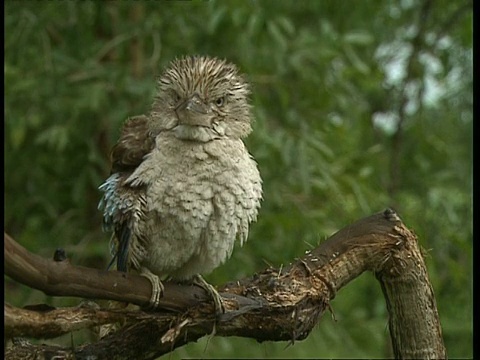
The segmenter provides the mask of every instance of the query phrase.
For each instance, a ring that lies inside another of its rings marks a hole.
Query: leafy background
[[[100,195],[97,189],[109,172],[108,154],[126,117],[149,112],[157,75],[175,57],[186,54],[206,54],[223,57],[239,65],[252,84],[256,124],[247,145],[258,162],[264,180],[265,198],[258,222],[253,226],[248,244],[234,252],[233,258],[206,278],[215,284],[247,276],[269,264],[276,266],[287,263],[347,224],[392,205],[429,253],[426,259],[437,300],[448,354],[452,358],[472,358],[472,246],[472,81],[472,2],[439,0],[366,1],[208,1],[118,2],[56,2],[6,1],[5,6],[5,111],[5,192],[4,219],[6,232],[32,252],[49,257],[58,246],[64,248],[74,264],[104,268],[108,262],[108,235],[101,232],[101,217],[96,208]],[[366,273],[341,290],[332,304],[337,322],[326,315],[308,339],[294,344],[268,342],[261,345],[250,339],[216,337],[177,349],[169,358],[196,357],[371,357],[391,357],[385,303],[373,275]],[[78,299],[51,298],[4,278],[6,301],[19,306],[42,302],[58,306],[78,303]],[[75,345],[89,340],[89,334],[74,333]]]

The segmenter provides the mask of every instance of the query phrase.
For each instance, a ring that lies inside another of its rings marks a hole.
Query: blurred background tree
[[[265,197],[261,213],[244,248],[236,250],[231,260],[206,278],[217,284],[252,274],[270,264],[277,267],[292,260],[350,222],[392,205],[419,237],[422,246],[427,250],[427,264],[436,295],[447,348],[450,358],[472,357],[472,101],[472,1],[423,0],[379,1],[208,1],[130,2],[56,2],[6,1],[5,6],[5,101],[5,212],[5,230],[30,251],[49,257],[57,247],[65,248],[73,264],[104,268],[109,261],[108,235],[101,232],[101,216],[96,208],[100,195],[97,189],[109,172],[109,152],[126,117],[148,112],[154,95],[156,77],[173,58],[186,54],[206,54],[223,57],[239,65],[253,85],[252,99],[257,120],[247,146],[258,161],[264,181]],[[175,350],[173,357],[391,357],[387,325],[387,315],[381,292],[372,275],[367,273],[342,290],[332,304],[337,322],[325,317],[308,339],[286,348],[286,343],[257,343],[251,339],[213,338]],[[57,306],[78,303],[78,299],[54,299],[5,279],[6,301],[19,306],[43,301]],[[87,340],[87,334],[74,334],[75,345]]]

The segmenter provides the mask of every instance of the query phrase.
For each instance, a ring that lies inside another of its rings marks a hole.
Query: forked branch
[[[202,288],[169,283],[165,284],[165,291],[159,311],[102,309],[92,302],[84,302],[79,307],[58,309],[37,307],[20,309],[5,304],[5,333],[7,338],[26,337],[38,338],[55,337],[78,329],[116,322],[125,324],[120,330],[96,342],[72,348],[32,344],[23,340],[13,340],[5,355],[11,359],[23,358],[27,355],[40,354],[46,358],[54,355],[78,359],[153,359],[174,349],[211,333],[214,328],[217,336],[240,336],[254,338],[260,341],[302,340],[307,337],[340,289],[365,271],[373,271],[381,285],[389,313],[389,325],[395,358],[446,358],[435,299],[416,236],[409,231],[393,211],[388,209],[383,212],[365,218],[341,230],[323,242],[315,249],[281,269],[268,268],[252,277],[226,284],[219,289],[226,302],[227,313],[215,319],[213,305]],[[17,281],[51,295],[123,301],[139,305],[146,305],[150,297],[150,283],[143,277],[114,271],[108,272],[72,265],[57,253],[56,260],[46,260],[30,253],[5,234],[5,274]]]

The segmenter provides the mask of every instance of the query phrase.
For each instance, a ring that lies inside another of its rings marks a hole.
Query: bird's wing
[[[138,268],[142,253],[140,244],[132,244],[132,235],[146,208],[145,186],[133,186],[124,182],[128,177],[141,163],[146,155],[153,149],[154,139],[148,130],[146,115],[129,118],[124,124],[120,138],[113,148],[111,155],[112,166],[111,174],[99,188],[104,193],[98,207],[103,213],[103,225],[104,231],[113,231],[112,241],[114,246],[112,263],[116,258],[117,270],[126,271],[131,266]]]
[[[148,126],[147,117],[143,115],[129,118],[123,126],[121,135],[118,141],[114,146],[111,153],[112,169],[112,173],[121,172],[132,172],[143,160],[144,156],[150,152],[153,149],[155,140],[153,135],[149,133]]]

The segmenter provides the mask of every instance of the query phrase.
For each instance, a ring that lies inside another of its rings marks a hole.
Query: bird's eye
[[[225,103],[225,98],[224,96],[219,98],[218,97],[215,101],[215,104],[219,107],[223,106]]]
[[[172,97],[176,103],[181,100],[179,99],[181,98],[177,91],[173,90],[172,91]]]

